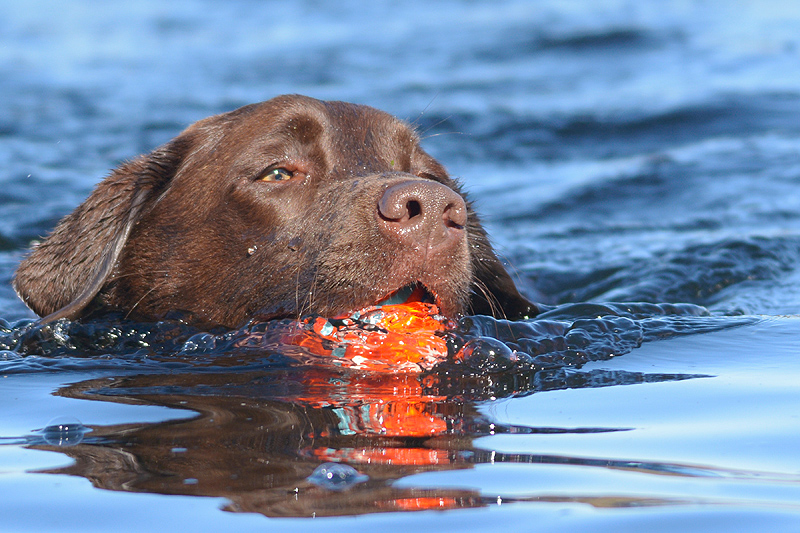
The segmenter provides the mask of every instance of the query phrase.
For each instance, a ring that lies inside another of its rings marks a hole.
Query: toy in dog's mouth
[[[328,355],[344,364],[348,361],[353,368],[369,370],[417,372],[428,369],[447,358],[446,331],[453,328],[452,320],[440,315],[435,296],[419,282],[398,289],[371,306],[335,318],[312,317],[301,320],[302,330],[291,339],[291,343],[305,347],[317,355]]]

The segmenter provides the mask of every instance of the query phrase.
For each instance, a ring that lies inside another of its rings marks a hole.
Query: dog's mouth
[[[376,302],[375,307],[381,307],[388,305],[395,305],[406,304],[416,302],[436,304],[437,300],[436,296],[432,293],[422,284],[418,282],[403,287],[391,293],[386,297]]]

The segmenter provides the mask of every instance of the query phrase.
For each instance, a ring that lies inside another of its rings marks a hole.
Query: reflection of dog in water
[[[231,501],[226,510],[261,513],[270,516],[307,516],[348,515],[387,511],[441,509],[485,505],[476,491],[455,489],[422,490],[393,487],[395,480],[425,471],[469,468],[477,451],[470,448],[471,439],[460,434],[454,426],[479,417],[475,411],[463,403],[425,395],[416,374],[380,374],[343,388],[333,375],[311,375],[307,371],[290,378],[278,374],[267,384],[261,375],[259,389],[265,393],[292,395],[305,391],[303,402],[243,398],[240,393],[252,392],[253,374],[227,374],[216,376],[189,374],[125,377],[111,383],[106,379],[72,385],[60,391],[61,395],[83,399],[145,402],[194,410],[202,414],[197,418],[153,424],[95,427],[80,444],[68,447],[35,446],[64,453],[75,459],[75,465],[47,472],[85,476],[97,487],[111,490],[224,497]],[[316,485],[311,477],[318,465],[329,462],[351,465],[360,476],[344,490]],[[91,394],[95,388],[116,389],[114,396]],[[187,394],[159,394],[166,387]],[[192,391],[202,387],[207,394],[193,396]],[[348,397],[346,402],[336,403],[336,396]]]
[[[569,428],[508,426],[486,419],[464,395],[479,401],[511,394],[563,388],[595,387],[688,379],[686,375],[645,374],[616,371],[570,372],[537,380],[535,376],[483,377],[466,378],[435,374],[336,372],[315,366],[273,371],[163,374],[105,378],[69,385],[57,393],[62,396],[86,400],[158,405],[197,412],[199,416],[178,421],[93,427],[81,443],[70,446],[37,444],[32,447],[63,453],[76,460],[74,465],[46,472],[83,476],[100,488],[123,491],[222,497],[229,499],[228,511],[260,513],[269,516],[334,516],[380,512],[479,507],[519,501],[564,502],[564,494],[508,495],[483,495],[471,489],[402,487],[395,481],[418,473],[466,469],[485,463],[520,463],[534,465],[579,465],[607,469],[638,469],[659,474],[675,470],[676,465],[632,463],[628,460],[498,452],[473,445],[473,438],[501,433],[530,434],[625,432],[627,428]],[[352,466],[356,474],[342,487],[321,485],[314,471],[327,462]],[[574,500],[598,507],[660,505],[659,501],[599,494]]]

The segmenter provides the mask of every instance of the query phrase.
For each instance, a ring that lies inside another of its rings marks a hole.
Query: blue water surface
[[[348,530],[539,531],[796,531],[800,529],[800,349],[800,6],[786,1],[468,1],[199,1],[112,3],[33,1],[0,3],[0,319],[0,531]],[[468,369],[446,369],[419,382],[374,379],[354,372],[312,375],[280,346],[234,351],[258,332],[218,333],[175,331],[173,326],[63,324],[37,330],[9,283],[24,250],[78,204],[111,168],[166,141],[196,120],[285,92],[373,105],[416,124],[426,148],[463,181],[523,292],[551,310],[535,320],[509,324],[471,316],[461,322],[463,336],[530,355],[525,367],[487,356]]]

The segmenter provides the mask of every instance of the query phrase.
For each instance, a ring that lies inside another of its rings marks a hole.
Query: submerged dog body
[[[521,296],[493,251],[486,234],[459,187],[440,164],[421,149],[417,136],[404,122],[372,108],[340,102],[324,102],[301,96],[285,96],[199,121],[165,145],[116,169],[21,262],[13,283],[20,297],[46,321],[61,318],[75,319],[102,312],[119,311],[137,319],[154,320],[173,310],[189,311],[197,320],[235,328],[251,318],[297,317],[306,313],[334,316],[380,302],[399,290],[434,300],[446,316],[467,313],[514,317],[535,315],[536,307]]]

